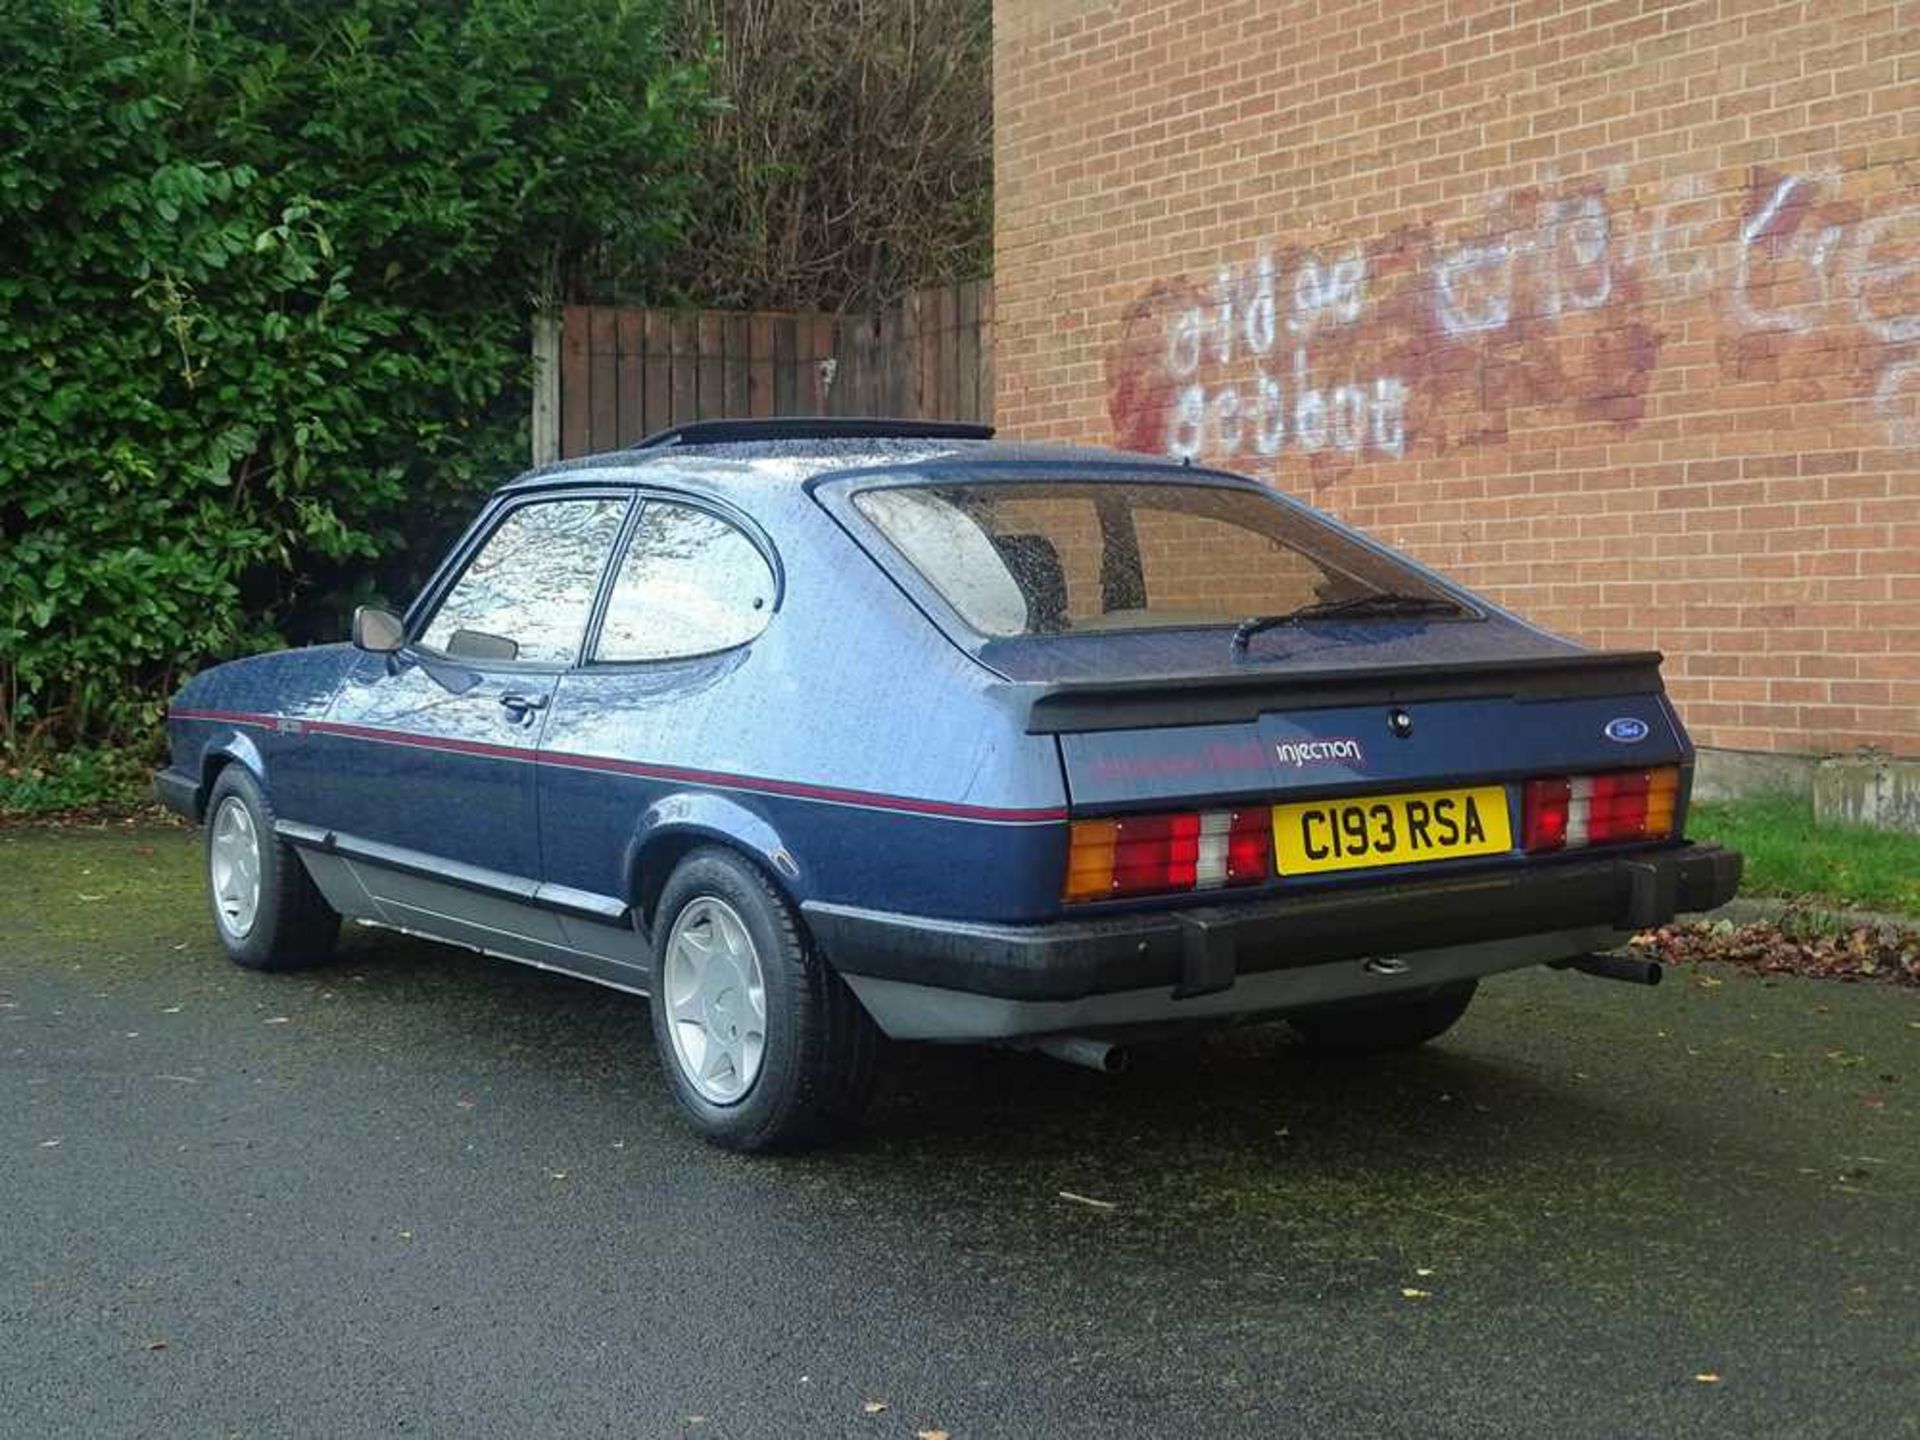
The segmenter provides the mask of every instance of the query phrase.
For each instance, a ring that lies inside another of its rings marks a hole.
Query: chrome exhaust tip
[[[1087,1037],[1062,1036],[1042,1038],[1031,1043],[1032,1048],[1064,1062],[1110,1075],[1126,1072],[1131,1062],[1131,1053],[1127,1047]]]

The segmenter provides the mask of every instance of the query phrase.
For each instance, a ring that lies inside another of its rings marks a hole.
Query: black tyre
[[[701,849],[686,857],[667,880],[654,916],[652,1025],[663,1071],[681,1109],[702,1136],[719,1147],[747,1151],[797,1148],[824,1141],[856,1120],[870,1093],[879,1035],[856,998],[811,946],[791,907],[758,869],[727,850]]]
[[[1476,992],[1477,982],[1470,980],[1444,985],[1412,995],[1331,1005],[1289,1016],[1289,1022],[1308,1048],[1324,1054],[1365,1055],[1416,1047],[1445,1033],[1465,1014]]]
[[[341,919],[322,897],[290,845],[275,836],[273,810],[257,782],[240,764],[233,764],[220,771],[206,805],[206,865],[216,933],[229,958],[244,968],[267,971],[290,970],[321,963],[332,954]]]

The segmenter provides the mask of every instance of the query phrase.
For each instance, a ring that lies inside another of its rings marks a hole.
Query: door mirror
[[[373,653],[392,653],[400,649],[405,642],[404,624],[400,618],[381,608],[362,605],[353,614],[351,636],[353,644],[361,650]]]

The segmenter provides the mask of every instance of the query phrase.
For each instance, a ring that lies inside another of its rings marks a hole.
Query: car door
[[[670,793],[702,788],[721,772],[751,772],[765,758],[740,751],[740,706],[767,702],[750,672],[756,640],[779,605],[779,573],[771,544],[748,519],[708,500],[662,492],[645,498],[608,583],[604,612],[586,660],[560,678],[552,704],[538,780],[545,876],[551,886],[612,901],[630,898],[633,843],[646,811]]]
[[[578,658],[601,577],[631,501],[621,492],[560,492],[510,498],[490,511],[443,577],[409,612],[407,645],[393,655],[361,655],[335,698],[323,727],[329,780],[314,817],[346,849],[360,848],[371,863],[413,873],[440,874],[469,889],[529,897],[541,870],[534,761],[558,677]]]

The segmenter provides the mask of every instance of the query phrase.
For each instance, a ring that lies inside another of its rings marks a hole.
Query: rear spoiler
[[[1025,730],[1033,735],[1254,721],[1262,712],[1502,696],[1538,702],[1601,695],[1664,693],[1660,651],[1584,652],[1493,661],[1155,677],[1141,680],[1061,682],[1039,690],[1031,705]]]

